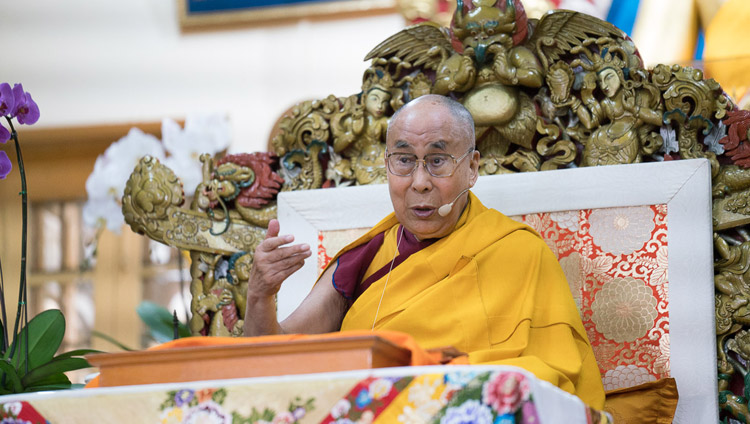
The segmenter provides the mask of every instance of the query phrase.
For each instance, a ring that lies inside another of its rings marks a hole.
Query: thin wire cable
[[[392,260],[387,276],[381,296],[376,312],[371,329],[373,331],[379,312],[379,311],[390,276],[391,270],[392,272],[393,265],[398,254],[398,250],[400,246],[400,243],[403,237],[404,233],[404,227],[402,226],[398,241],[397,242],[397,247]]]

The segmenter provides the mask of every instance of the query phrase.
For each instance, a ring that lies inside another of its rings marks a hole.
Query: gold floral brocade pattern
[[[668,298],[668,258],[666,205],[656,205],[532,214],[513,218],[531,226],[540,233],[557,257],[564,272],[593,348],[607,390],[628,387],[670,376],[670,360]]]
[[[604,251],[615,255],[624,254],[629,254],[642,247],[652,234],[654,227],[654,213],[650,208],[638,207],[625,207],[621,208],[605,208],[592,211],[589,217],[590,231],[595,243]]]
[[[631,342],[645,335],[652,327],[657,314],[656,307],[656,299],[650,289],[645,282],[631,277],[613,279],[599,291],[591,306],[593,312],[592,319],[597,329],[606,337],[617,342]]]

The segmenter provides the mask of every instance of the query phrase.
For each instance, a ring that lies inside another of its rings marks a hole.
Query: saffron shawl
[[[554,255],[536,232],[526,225],[513,221],[496,210],[487,208],[469,191],[469,203],[452,233],[415,253],[388,274],[373,283],[353,304],[343,319],[341,331],[370,329],[400,331],[411,335],[424,349],[450,346],[467,353],[471,364],[498,364],[518,366],[579,397],[593,408],[602,409],[604,402],[604,392],[598,366],[565,277]],[[381,233],[385,234],[383,245],[368,269],[365,277],[391,261],[396,251],[398,220],[391,213],[366,234],[343,250],[348,250],[364,243]]]

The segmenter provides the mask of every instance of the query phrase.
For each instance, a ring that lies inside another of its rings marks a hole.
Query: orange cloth
[[[179,339],[161,344],[146,350],[159,350],[209,346],[214,346],[279,342],[298,340],[321,340],[341,338],[362,335],[375,335],[389,341],[394,344],[411,351],[411,366],[440,365],[440,353],[427,352],[418,345],[410,335],[393,331],[351,331],[344,333],[339,332],[314,335],[297,334],[285,335],[275,335],[255,337],[190,337]],[[88,388],[99,387],[99,377],[95,377],[84,387]]]

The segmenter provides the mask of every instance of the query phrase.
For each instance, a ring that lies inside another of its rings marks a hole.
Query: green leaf
[[[15,368],[8,359],[0,359],[0,370],[7,380],[11,385],[11,393],[21,393],[23,388],[21,381]]]
[[[26,338],[28,332],[29,366],[29,370],[33,369],[50,361],[58,349],[63,339],[65,330],[65,320],[61,311],[56,309],[44,311],[34,317],[28,322],[28,327],[21,330],[13,343],[16,347],[11,360],[12,364],[17,364],[17,369],[23,376],[26,366],[25,360]]]
[[[33,391],[48,390],[59,390],[57,389],[43,389],[39,387],[44,387],[59,386],[63,388],[67,388],[71,385],[71,381],[69,379],[65,374],[61,373],[57,373],[49,376],[33,383],[34,384],[28,385],[24,388],[25,392]]]
[[[53,374],[39,380],[34,383],[34,386],[48,385],[61,384],[69,384],[71,383],[68,377],[63,373],[56,373],[58,374]]]
[[[35,386],[28,387],[23,391],[26,392],[48,391],[59,390],[66,390],[71,388],[73,386],[70,384],[51,384],[53,385]]]
[[[91,366],[84,358],[62,358],[53,360],[29,371],[29,373],[22,377],[21,382],[25,387],[32,386],[41,381],[52,376],[66,372],[89,367]]]
[[[160,343],[167,342],[173,340],[173,315],[165,308],[155,303],[147,301],[143,301],[136,309],[138,314],[149,329],[153,338]],[[182,323],[178,323],[178,333],[180,337],[189,337],[191,333],[188,327]]]
[[[73,357],[81,357],[88,354],[98,354],[103,352],[98,350],[92,349],[78,349],[62,353],[54,357],[53,359],[57,359]]]

